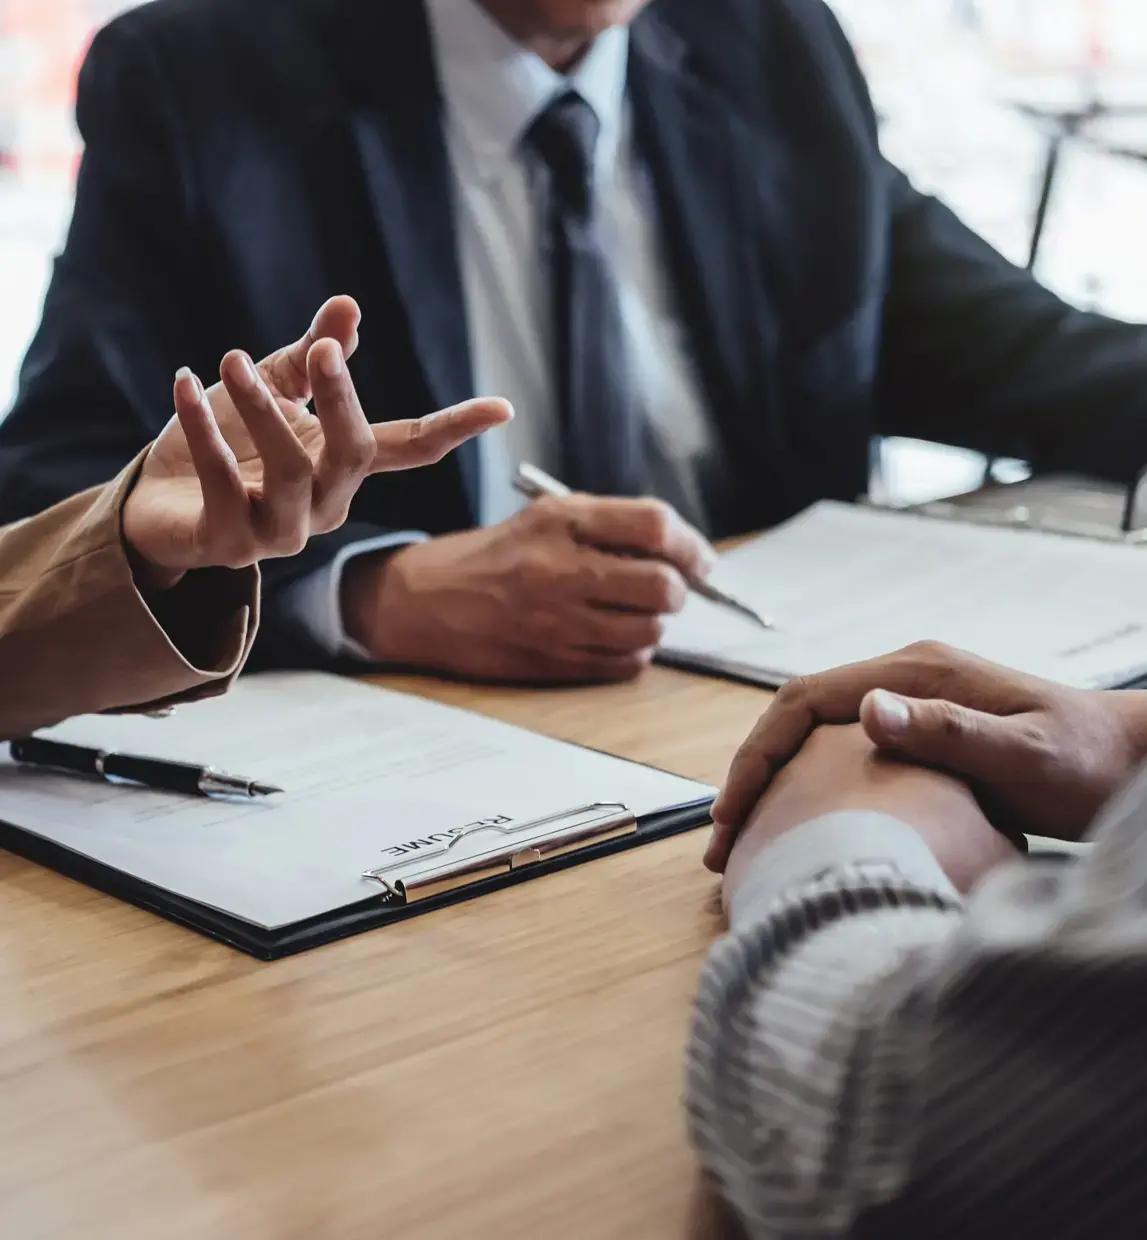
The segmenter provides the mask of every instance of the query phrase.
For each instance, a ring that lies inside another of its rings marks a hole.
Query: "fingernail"
[[[176,383],[183,385],[189,385],[195,399],[201,399],[204,394],[204,390],[199,380],[189,367],[184,366],[179,369],[176,374]]]
[[[249,356],[245,354],[240,354],[237,359],[238,376],[240,384],[250,390],[256,388],[258,384],[258,377],[254,365]]]
[[[879,723],[887,732],[896,733],[903,731],[910,723],[910,713],[907,705],[902,699],[884,690],[874,690],[871,700],[873,711]]]
[[[343,373],[344,365],[341,351],[337,346],[324,348],[320,353],[319,362],[319,370],[328,378],[333,379],[339,377]]]

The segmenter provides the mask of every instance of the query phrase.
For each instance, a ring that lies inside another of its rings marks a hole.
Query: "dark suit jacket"
[[[240,344],[257,357],[299,335],[328,294],[350,292],[364,307],[363,345],[352,367],[365,407],[374,419],[414,415],[474,394],[435,69],[421,0],[162,0],[122,16],[97,37],[82,73],[77,117],[87,143],[73,224],[24,370],[16,410],[0,429],[0,521],[20,517],[117,473],[170,416],[172,372],[184,363],[207,375],[226,349]],[[1037,464],[1125,479],[1147,460],[1147,337],[1142,330],[1073,311],[1000,257],[881,158],[867,90],[839,26],[820,0],[656,0],[634,23],[629,83],[638,143],[652,173],[667,257],[705,396],[736,470],[724,534],[770,525],[821,497],[855,498],[865,490],[871,434],[904,434],[1023,456]],[[357,498],[349,525],[268,570],[261,662],[318,662],[318,656],[278,612],[275,595],[347,542],[396,526],[443,534],[475,521],[477,459],[472,445],[430,470],[372,479]]]

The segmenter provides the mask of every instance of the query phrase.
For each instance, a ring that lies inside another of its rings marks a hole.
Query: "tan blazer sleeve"
[[[121,535],[121,511],[142,463],[142,454],[114,482],[76,496],[40,515],[0,530],[0,737],[11,738],[83,713],[155,708],[223,692],[239,672],[252,646],[258,619],[259,571],[214,569],[189,574],[180,585],[149,605],[136,586]]]

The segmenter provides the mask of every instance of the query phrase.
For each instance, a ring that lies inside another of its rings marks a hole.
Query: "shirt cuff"
[[[921,836],[906,824],[890,816],[874,812],[842,811],[821,816],[783,835],[760,853],[739,885],[731,903],[730,924],[732,931],[765,919],[779,900],[794,890],[842,866],[889,865],[906,878],[944,896],[959,900],[957,893]]]
[[[331,658],[349,658],[365,663],[377,662],[365,648],[350,637],[346,631],[341,608],[341,588],[344,571],[350,562],[363,555],[428,541],[429,535],[416,531],[400,531],[345,545],[327,565],[291,585],[282,593],[281,604],[288,618],[303,629],[314,642]]]

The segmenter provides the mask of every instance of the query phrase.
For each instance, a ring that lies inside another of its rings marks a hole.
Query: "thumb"
[[[1032,739],[1029,732],[1016,726],[1016,717],[984,713],[948,701],[912,699],[876,689],[866,695],[861,705],[861,721],[870,740],[881,750],[990,786],[1015,776],[1018,762],[1031,755]]]

